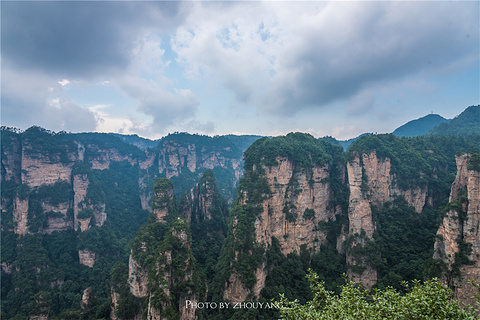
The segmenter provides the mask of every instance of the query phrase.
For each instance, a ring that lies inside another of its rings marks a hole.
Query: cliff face
[[[73,224],[71,220],[68,216],[68,214],[70,207],[70,202],[64,202],[66,203],[61,203],[55,206],[53,206],[47,203],[42,203],[43,212],[52,212],[57,213],[53,216],[47,216],[47,226],[44,230],[44,232],[50,234],[57,231],[65,231],[69,229],[73,228]]]
[[[14,232],[20,235],[24,235],[29,232],[30,219],[34,218],[39,219],[45,216],[45,223],[37,228],[32,232],[49,233],[56,231],[62,231],[72,228],[84,231],[88,229],[90,224],[90,218],[78,219],[78,214],[84,209],[92,210],[95,225],[102,226],[106,219],[105,204],[91,205],[86,197],[89,182],[86,174],[74,174],[72,170],[76,162],[79,158],[76,152],[66,154],[69,161],[61,160],[59,155],[31,153],[29,145],[24,145],[22,149],[21,164],[18,169],[21,173],[20,181],[26,190],[23,195],[17,195],[14,200],[13,212]],[[35,202],[40,203],[41,211],[29,207],[32,201],[35,196]],[[9,172],[19,171],[9,165],[13,162],[6,161],[5,170]],[[11,177],[15,182],[15,174],[7,175],[5,179]],[[73,216],[68,216],[71,209]],[[61,189],[55,188],[62,185]],[[72,199],[69,193],[73,194]]]
[[[216,138],[182,134],[172,135],[162,141],[156,149],[141,150],[125,143],[118,138],[102,134],[88,134],[72,135],[64,133],[55,134],[40,128],[34,127],[22,133],[2,130],[2,155],[1,160],[2,180],[13,186],[12,191],[21,186],[28,187],[28,191],[19,197],[12,193],[2,192],[2,212],[8,212],[12,217],[12,226],[8,228],[20,235],[28,233],[49,233],[71,229],[86,231],[94,225],[102,227],[107,218],[105,203],[90,201],[87,196],[87,190],[91,184],[90,173],[113,171],[118,170],[119,163],[127,163],[132,168],[137,168],[138,194],[142,209],[151,211],[152,183],[159,176],[174,177],[180,181],[181,188],[175,192],[184,192],[186,187],[192,188],[205,169],[223,170],[228,176],[222,184],[222,191],[233,199],[232,192],[243,172],[241,149],[225,138],[220,137]],[[40,197],[36,200],[43,208],[42,212],[31,208],[30,194],[46,187],[51,187],[57,184],[67,184],[71,186],[68,191],[64,188],[62,192],[71,193],[70,198],[60,204],[50,205],[47,200]],[[37,226],[32,228],[32,219],[36,219]],[[56,213],[49,216],[49,212]],[[100,192],[98,187],[95,192]]]
[[[194,143],[181,143],[174,140],[166,140],[163,144],[163,148],[159,151],[158,158],[158,166],[160,174],[164,174],[168,179],[177,176],[183,172],[183,170],[188,170],[192,173],[200,169],[214,169],[215,167],[232,168],[235,172],[236,181],[233,181],[235,185],[242,174],[241,161],[241,153],[233,157],[228,156],[232,153],[233,146],[218,147],[214,146],[198,146]]]
[[[368,241],[372,241],[372,236],[376,229],[376,226],[372,218],[372,204],[378,208],[382,208],[387,201],[392,201],[397,197],[404,198],[409,205],[415,208],[416,213],[420,213],[429,201],[427,187],[422,188],[416,187],[402,191],[396,184],[396,176],[392,172],[391,160],[388,158],[378,158],[376,152],[373,151],[368,154],[355,154],[355,157],[347,163],[348,181],[350,193],[348,218],[349,216],[349,235],[352,237],[351,248],[358,246],[364,246]],[[362,283],[366,288],[370,288],[377,282],[377,272],[364,262],[362,257],[353,257],[347,249],[347,263],[353,267],[348,273],[349,278],[357,282]],[[361,267],[354,271],[355,267]]]
[[[100,148],[93,144],[89,144],[87,147],[91,153],[95,154],[89,158],[89,160],[92,169],[97,170],[105,170],[110,168],[110,162],[120,162],[125,161],[129,162],[132,166],[139,163],[138,159],[135,159],[130,156],[124,155],[119,153],[117,149],[111,148]]]
[[[167,179],[160,179],[155,183],[154,188],[153,213],[157,222],[166,222],[168,216],[173,210],[173,201],[174,197],[173,190],[173,184]]]
[[[53,158],[40,154],[35,155],[27,154],[23,150],[22,155],[22,182],[26,184],[31,188],[38,187],[44,185],[51,185],[59,181],[70,182],[72,169],[74,163],[73,162],[66,164],[60,162],[59,158]]]
[[[223,220],[227,214],[226,211],[226,205],[222,200],[218,190],[214,174],[212,170],[206,170],[203,174],[200,180],[192,190],[192,191],[188,193],[186,199],[180,203],[181,207],[181,211],[189,224],[200,224],[205,221],[213,219],[219,220]]]
[[[9,139],[6,138],[2,139],[2,146],[1,144],[2,154],[1,160],[2,166],[2,178],[6,181],[12,181],[17,184],[21,184],[21,154],[22,156],[21,147],[21,138],[17,135],[11,134]]]
[[[172,240],[181,246],[180,253],[173,250],[166,250],[162,252],[163,262],[158,267],[160,274],[163,269],[163,285],[160,285],[160,289],[167,298],[167,300],[155,305],[153,302],[153,297],[150,297],[149,305],[147,313],[147,318],[156,319],[163,319],[168,320],[168,316],[162,315],[161,311],[170,305],[177,303],[179,319],[192,320],[196,318],[196,313],[194,308],[186,308],[186,300],[190,301],[196,305],[197,298],[193,288],[183,290],[178,298],[178,303],[171,294],[171,290],[177,292],[176,287],[182,283],[184,284],[193,281],[194,273],[193,263],[191,254],[190,237],[187,232],[186,223],[181,227],[179,223],[178,228],[174,226],[171,234]],[[180,265],[173,260],[181,260]]]
[[[216,137],[212,138],[208,137],[193,135],[187,135],[181,133],[168,136],[162,140],[156,150],[158,152],[157,159],[158,174],[172,180],[176,185],[176,189],[182,193],[189,191],[198,180],[206,169],[214,170],[220,172],[224,175],[224,181],[219,185],[219,189],[229,202],[234,199],[233,191],[243,173],[242,160],[242,149],[224,137]],[[181,177],[186,177],[192,182],[191,186],[187,188],[181,187],[184,183],[177,184],[177,181],[181,181]]]
[[[20,200],[17,196],[15,199],[13,211],[13,218],[15,225],[14,230],[15,234],[21,235],[25,235],[27,233],[28,211],[28,199],[26,199]]]
[[[231,209],[231,232],[233,240],[232,248],[226,250],[233,250],[232,271],[226,280],[223,294],[225,299],[232,301],[244,301],[250,294],[258,299],[271,269],[263,252],[271,247],[274,241],[278,241],[280,251],[285,255],[292,253],[300,254],[302,250],[312,253],[318,252],[322,246],[327,244],[328,228],[321,227],[332,224],[342,212],[342,207],[339,202],[334,201],[335,193],[331,186],[332,182],[343,184],[345,171],[341,162],[334,151],[327,151],[327,147],[312,137],[300,134],[291,134],[285,137],[259,141],[245,152],[246,172],[240,183],[237,198],[237,204]],[[245,259],[251,260],[252,265],[248,271],[243,266]],[[289,150],[290,146],[298,147],[298,150]],[[276,150],[276,156],[272,158],[272,150]],[[262,154],[268,154],[270,158],[266,159]],[[254,276],[254,281],[246,280]],[[329,245],[336,247],[336,242]],[[251,236],[248,230],[252,230]]]
[[[143,297],[147,296],[148,279],[146,271],[141,267],[131,254],[129,258],[129,269],[128,282],[130,291],[134,296],[139,297]]]
[[[262,212],[255,221],[255,238],[258,243],[266,247],[270,246],[272,237],[276,237],[280,243],[282,252],[286,255],[291,252],[299,252],[302,245],[315,251],[326,241],[326,233],[318,228],[319,221],[327,222],[329,218],[335,220],[335,215],[341,213],[341,208],[329,208],[332,192],[328,183],[329,171],[328,166],[312,166],[311,171],[305,172],[296,167],[292,161],[285,157],[276,157],[278,165],[264,168],[267,182],[270,189],[270,196],[262,202]]]
[[[363,175],[363,167],[358,156],[352,161],[347,164],[347,169],[350,193],[348,217],[349,217],[349,234],[355,236],[355,241],[350,245],[353,247],[360,246],[364,246],[366,242],[372,239],[375,228],[372,218],[372,212],[369,199],[367,197],[367,192]],[[377,281],[377,272],[369,266],[365,266],[363,261],[349,254],[349,250],[347,250],[347,263],[351,265],[363,267],[360,272],[355,272],[350,268],[348,275],[350,279],[362,284],[367,288],[371,288]],[[374,170],[368,170],[371,172]]]
[[[467,282],[480,279],[480,233],[479,229],[480,221],[480,172],[475,170],[468,170],[468,163],[470,155],[465,154],[456,157],[457,169],[457,173],[456,178],[452,185],[449,201],[444,218],[437,233],[437,239],[435,243],[434,258],[445,262],[446,269],[442,277],[443,282],[453,290],[455,298],[461,302],[475,305],[475,299],[472,297],[477,293],[477,289]]]
[[[78,251],[79,257],[79,263],[86,266],[90,267],[90,268],[94,266],[96,255],[95,253],[88,250],[80,250]]]

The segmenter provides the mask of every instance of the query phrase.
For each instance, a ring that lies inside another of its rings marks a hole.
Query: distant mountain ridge
[[[445,123],[440,124],[427,133],[427,135],[436,136],[455,136],[476,135],[480,135],[480,104],[475,106],[471,106],[467,108],[460,114],[450,121]]]
[[[401,137],[413,137],[425,134],[441,123],[445,123],[451,121],[437,114],[430,114],[415,120],[410,121],[394,130],[392,133],[393,135]]]
[[[397,128],[392,133],[393,135],[399,137],[413,137],[426,135],[433,136],[447,136],[452,135],[457,136],[480,135],[480,105],[476,105],[467,108],[453,119],[447,119],[437,114],[430,114],[420,118],[412,120]],[[338,140],[330,136],[322,137],[320,139],[335,145],[343,146],[345,152],[352,143],[368,133],[364,133],[356,137],[346,140]]]

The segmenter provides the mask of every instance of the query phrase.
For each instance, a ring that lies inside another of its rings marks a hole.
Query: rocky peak
[[[213,171],[209,169],[207,169],[202,176],[198,184],[193,188],[192,192],[187,195],[187,199],[185,199],[182,210],[189,223],[193,221],[196,223],[212,219],[212,211],[217,208],[214,208],[215,202],[219,199],[220,195],[219,196]]]
[[[372,206],[382,209],[386,202],[394,201],[398,197],[405,199],[408,204],[414,207],[416,212],[419,213],[423,210],[428,200],[428,191],[426,186],[422,187],[414,186],[408,189],[404,190],[398,187],[396,174],[393,173],[392,162],[388,157],[379,157],[374,149],[370,151],[362,153],[354,152],[352,158],[347,163],[348,183],[350,192],[349,203],[349,210],[348,214],[350,227],[349,234],[353,240],[350,244],[351,248],[358,246],[363,246],[369,241],[373,241],[372,236],[376,229],[376,226],[372,218]],[[362,284],[369,289],[377,282],[377,272],[363,262],[363,258],[359,256],[355,258],[347,252],[347,264],[358,267],[354,273],[352,268],[348,274],[351,279]]]
[[[372,219],[372,213],[369,199],[367,195],[371,190],[367,184],[365,170],[362,165],[360,155],[357,154],[352,161],[347,163],[348,181],[350,192],[348,216],[349,220],[349,235],[354,237],[351,247],[364,246],[366,242],[371,240],[375,230],[375,226]],[[364,266],[363,260],[359,260],[359,257],[354,257],[348,254],[349,250],[347,250],[347,263],[354,266],[361,266],[361,271],[353,271],[353,269],[349,269],[348,275],[350,279],[362,284],[367,288],[371,288],[377,281],[377,274],[375,270],[368,266]],[[369,173],[379,173],[378,166],[369,167]],[[363,155],[369,164],[371,158],[376,159],[376,157],[371,157]],[[385,191],[385,189],[379,187],[379,183],[374,185],[379,189]],[[390,168],[388,165],[383,165],[382,169]],[[377,198],[386,196],[383,194]],[[369,183],[372,180],[368,179]]]
[[[440,260],[446,265],[446,269],[442,276],[442,281],[453,290],[455,298],[461,302],[475,305],[474,295],[477,293],[477,289],[467,282],[472,280],[477,281],[480,277],[480,177],[478,154],[474,156],[467,154],[456,156],[457,174],[451,188],[450,201],[445,209],[445,216],[438,230],[434,250],[434,258]]]
[[[153,208],[153,212],[158,222],[165,222],[168,215],[172,212],[173,208],[173,196],[174,198],[173,189],[173,183],[166,178],[160,178],[155,182],[154,189]]]
[[[185,301],[198,301],[194,286],[184,284],[193,282],[193,277],[197,277],[195,263],[191,253],[191,238],[188,225],[184,220],[177,218],[172,222],[170,230],[163,236],[150,243],[156,248],[149,248],[147,243],[133,250],[130,257],[128,285],[132,294],[137,297],[146,297],[148,304],[145,310],[140,311],[150,319],[168,319],[167,310],[178,310],[179,319],[196,319],[195,309],[185,308]],[[154,259],[155,263],[146,265],[141,261],[147,252],[152,252],[156,253],[147,259]],[[159,234],[145,235],[151,238]],[[177,293],[172,296],[172,292]]]
[[[271,139],[266,138],[258,140],[245,152],[245,174],[239,185],[236,205],[231,210],[231,230],[236,249],[226,249],[235,251],[232,271],[225,283],[224,298],[233,301],[243,301],[250,293],[258,298],[263,287],[268,273],[265,260],[259,253],[271,246],[273,237],[277,239],[283,254],[300,253],[300,248],[304,247],[314,252],[319,250],[321,245],[327,242],[327,231],[319,229],[319,224],[335,220],[337,216],[342,213],[342,206],[333,201],[334,191],[331,186],[332,181],[343,183],[342,166],[335,148],[306,134],[290,134],[285,137],[279,137]],[[249,259],[254,263],[248,271],[241,267],[235,268],[237,261]],[[255,281],[246,283],[243,279],[254,275]],[[332,171],[333,165],[337,165],[336,170]],[[247,230],[253,230],[251,235]]]
[[[89,287],[83,291],[83,292],[81,304],[81,309],[85,311],[89,311],[92,307],[93,301],[93,296],[92,289]]]

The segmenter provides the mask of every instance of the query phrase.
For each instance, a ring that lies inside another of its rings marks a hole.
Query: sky
[[[82,132],[114,132],[156,139],[173,132],[185,132],[212,135],[235,134],[282,135],[293,131],[307,132],[316,137],[330,136],[344,140],[366,133],[387,133],[409,121],[433,113],[452,119],[469,106],[479,104],[480,9],[478,1],[310,1],[304,2],[282,1],[186,1],[1,1],[1,125],[23,129],[37,125],[53,131]]]

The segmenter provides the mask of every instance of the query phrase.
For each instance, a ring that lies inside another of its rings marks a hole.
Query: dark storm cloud
[[[163,3],[143,2],[71,2],[41,1],[43,2],[2,2],[2,54],[3,64],[11,64],[18,68],[34,69],[65,77],[88,77],[100,74],[104,75],[114,73],[123,69],[128,65],[135,39],[146,28],[154,27],[161,31],[168,29],[171,25],[181,21],[178,3],[172,2]]]

